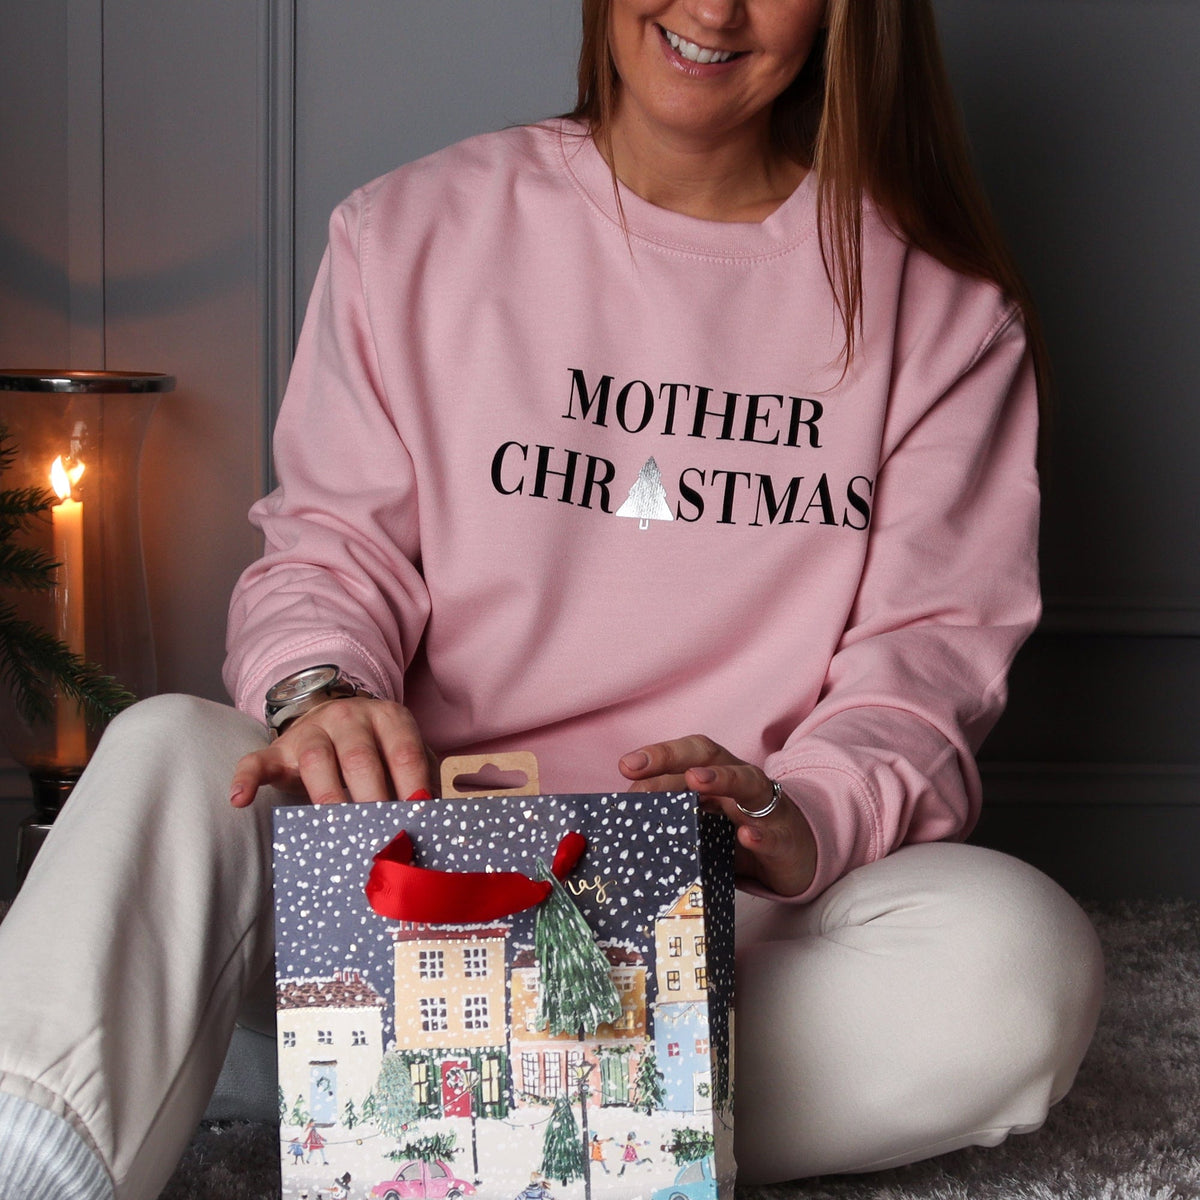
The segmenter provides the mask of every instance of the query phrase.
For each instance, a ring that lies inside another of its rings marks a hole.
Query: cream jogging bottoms
[[[808,906],[787,905],[739,894],[735,1089],[739,1181],[757,1182],[894,1165],[970,1144],[995,1144],[1010,1132],[1035,1128],[1069,1086],[1096,1023],[1102,972],[1095,935],[1081,911],[1055,884],[1022,863],[977,847],[913,846],[849,875]],[[270,806],[281,798],[269,793],[248,810],[234,810],[226,800],[233,763],[266,739],[260,724],[230,708],[183,696],[162,696],[139,704],[113,722],[0,930],[0,1090],[24,1096],[66,1117],[94,1149],[113,1177],[117,1200],[155,1200],[194,1132],[220,1070],[235,1020],[272,1032]]]

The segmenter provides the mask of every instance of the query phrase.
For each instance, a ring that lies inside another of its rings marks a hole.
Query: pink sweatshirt
[[[872,210],[864,214],[864,331],[850,371],[841,374],[841,327],[819,253],[812,177],[762,224],[711,223],[657,208],[622,189],[623,230],[607,166],[577,126],[557,122],[475,138],[400,169],[358,191],[336,211],[274,438],[280,487],[251,510],[265,537],[265,556],[245,572],[232,599],[226,681],[240,708],[260,718],[266,687],[298,667],[334,660],[382,695],[405,700],[438,753],[533,749],[546,792],[623,790],[618,756],[649,742],[701,731],[780,780],[811,821],[819,847],[814,895],[845,872],[908,842],[964,837],[976,819],[980,789],[972,754],[1002,709],[1009,662],[1038,617],[1035,384],[1020,320],[993,286],[961,277],[897,239]]]

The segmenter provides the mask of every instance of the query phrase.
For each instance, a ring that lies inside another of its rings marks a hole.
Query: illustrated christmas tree
[[[570,1102],[566,1095],[560,1094],[555,1101],[544,1139],[541,1173],[549,1179],[558,1179],[564,1187],[573,1180],[584,1178],[585,1157],[579,1131]]]
[[[597,944],[593,932],[568,891],[539,858],[539,876],[551,883],[551,893],[537,909],[534,937],[534,948],[540,976],[540,995],[536,1022],[552,1035],[569,1034],[581,1040],[595,1033],[601,1024],[617,1021],[623,1013],[619,995],[610,977],[608,960]],[[587,1083],[581,1078],[579,1085],[583,1129],[582,1138],[571,1115],[586,1197],[591,1197],[590,1160],[586,1157],[587,1129]],[[548,1155],[551,1136],[559,1136],[552,1116],[543,1151]]]
[[[397,1161],[417,1160],[428,1163],[439,1161],[449,1162],[458,1154],[457,1133],[450,1131],[407,1140],[391,1153],[390,1157]]]
[[[650,520],[673,520],[661,474],[654,457],[649,457],[643,466],[625,501],[617,511],[616,516],[638,518],[640,530],[647,530]]]
[[[671,1139],[663,1148],[672,1155],[676,1166],[681,1166],[714,1153],[715,1141],[711,1131],[688,1128],[677,1128],[672,1131]]]
[[[652,1046],[641,1056],[634,1085],[634,1106],[648,1115],[662,1106],[666,1096],[663,1073],[658,1069],[656,1056]]]
[[[297,1126],[302,1126],[308,1123],[309,1117],[308,1111],[304,1104],[302,1095],[298,1093],[294,1102],[289,1119],[291,1124]]]
[[[395,1051],[389,1051],[384,1055],[379,1074],[372,1096],[374,1100],[372,1122],[383,1134],[398,1139],[409,1131],[417,1116],[418,1108],[413,1092],[411,1074],[407,1065]]]
[[[535,927],[534,946],[540,977],[539,1007],[536,1020],[539,1027],[546,1027],[551,1035],[570,1034],[581,1039],[595,1033],[601,1024],[618,1020],[622,1014],[620,998],[609,974],[608,960],[597,944],[594,935],[570,894],[548,869],[543,861],[539,860],[540,876],[552,884],[552,892],[538,908]]]
[[[352,1098],[347,1100],[343,1110],[342,1123],[346,1128],[352,1130],[361,1120],[361,1116],[356,1109]]]

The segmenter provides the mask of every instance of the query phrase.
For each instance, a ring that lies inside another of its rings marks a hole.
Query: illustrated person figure
[[[645,1142],[637,1143],[635,1132],[630,1132],[627,1137],[623,1146],[621,1154],[622,1164],[617,1176],[622,1176],[627,1167],[640,1165],[653,1161],[647,1156],[643,1156],[638,1148],[649,1144]]]
[[[350,1193],[351,1176],[349,1172],[345,1172],[342,1176],[338,1177],[333,1183],[330,1190],[330,1200],[348,1200]]]
[[[277,804],[387,801],[437,789],[439,756],[532,749],[547,793],[690,790],[734,827],[737,845],[736,1160],[743,1185],[886,1167],[1035,1129],[1071,1085],[1096,1023],[1103,977],[1096,936],[1079,907],[1047,877],[1012,858],[965,843],[984,800],[974,755],[1004,706],[1008,666],[1039,618],[1037,441],[1045,355],[1036,314],[976,183],[939,51],[930,0],[583,0],[578,100],[571,115],[479,136],[381,176],[337,207],[273,437],[278,487],[251,510],[265,549],[240,577],[230,606],[225,679],[236,708],[178,695],[143,700],[110,724],[0,930],[0,1200],[155,1200],[196,1128],[237,1021],[273,1035],[271,810]]]
[[[305,1136],[303,1142],[303,1146],[306,1152],[305,1163],[311,1163],[313,1153],[320,1153],[322,1163],[327,1165],[325,1150],[326,1141],[316,1125],[315,1121],[310,1120],[305,1128]]]
[[[604,1156],[604,1146],[613,1140],[612,1138],[600,1138],[598,1134],[593,1133],[589,1145],[589,1155],[591,1163],[599,1165],[605,1174],[610,1174]]]
[[[299,1166],[305,1155],[305,1149],[298,1136],[293,1136],[288,1147],[288,1152],[291,1156],[294,1165]]]
[[[547,1181],[537,1170],[531,1173],[529,1185],[517,1195],[516,1200],[554,1200]]]

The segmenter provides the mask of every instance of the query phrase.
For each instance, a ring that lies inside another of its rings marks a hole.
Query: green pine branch
[[[50,509],[56,502],[56,497],[46,489],[38,487],[26,487],[0,491],[0,534],[6,539],[17,532],[24,532],[30,528],[34,519]],[[0,425],[0,439],[5,436]],[[0,463],[4,457],[0,455]]]
[[[0,599],[0,678],[12,693],[21,716],[32,724],[52,719],[56,687],[79,704],[90,724],[104,724],[136,698],[112,677],[70,650],[65,644],[41,627],[18,616],[11,603]]]
[[[0,588],[12,588],[26,590],[51,590],[54,586],[56,570],[62,565],[49,554],[37,548],[22,546],[0,541]]]

